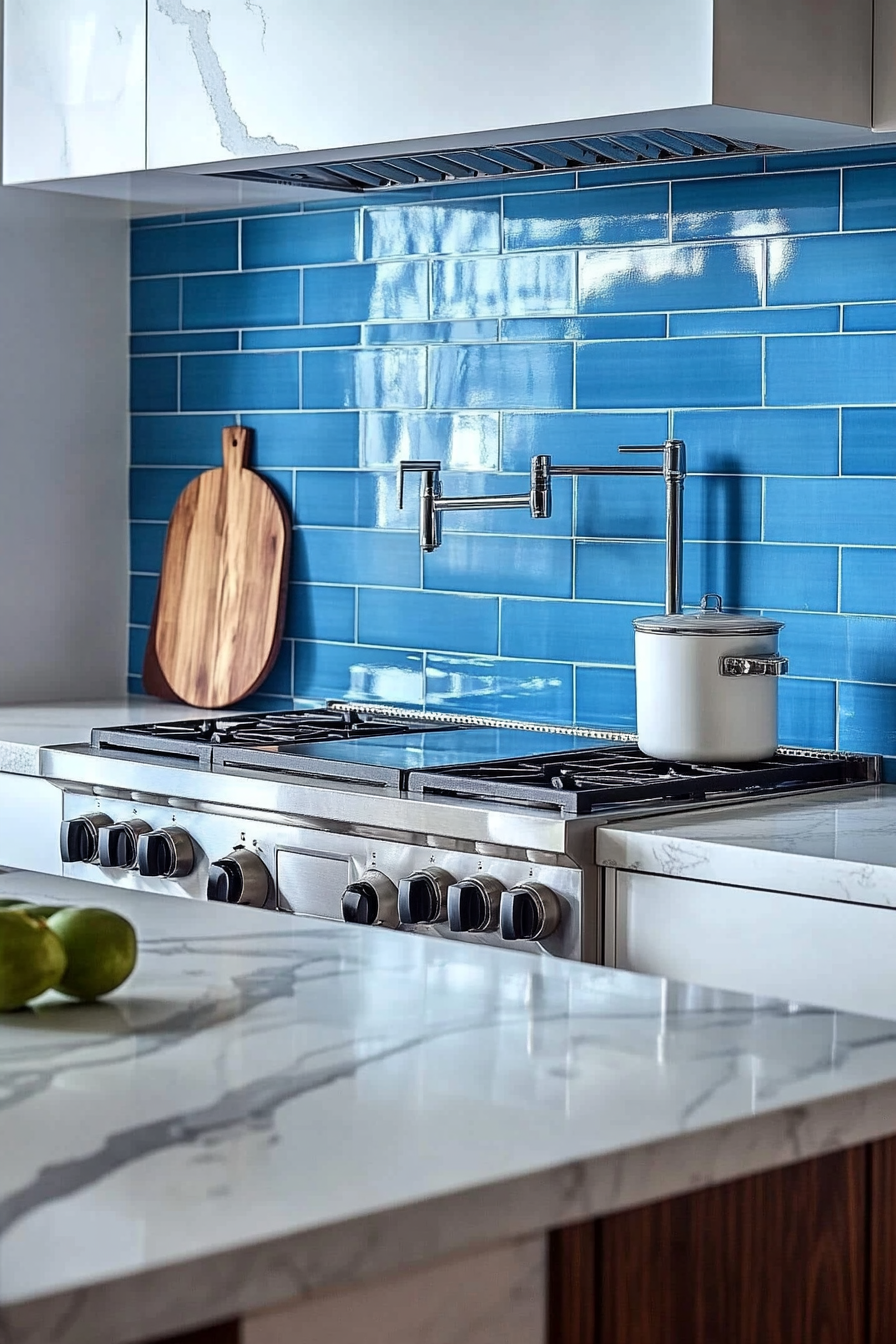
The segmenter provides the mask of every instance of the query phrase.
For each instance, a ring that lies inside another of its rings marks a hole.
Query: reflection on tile
[[[636,732],[635,695],[635,674],[633,669],[617,667],[578,667],[575,674],[576,694],[576,722],[583,725],[629,732]]]
[[[156,335],[133,335],[130,339],[130,354],[198,353],[220,351],[236,351],[239,346],[239,333],[235,331],[203,331],[192,334],[186,333],[175,333]]]
[[[217,415],[181,417],[152,415],[146,416],[134,415],[131,420],[131,465],[196,467],[203,468],[221,466],[221,432],[231,424],[230,416]]]
[[[839,415],[834,409],[760,410],[733,411],[676,411],[673,418],[673,435],[684,440],[687,447],[687,464],[689,472],[706,473],[800,475],[837,475],[839,468]]]
[[[768,338],[766,348],[766,402],[771,405],[844,405],[896,401],[896,335],[843,335],[814,337]]]
[[[244,269],[286,266],[314,265],[352,261],[357,257],[360,211],[348,210],[322,214],[302,214],[245,219],[242,225],[242,265]]]
[[[243,350],[265,350],[355,346],[361,343],[361,327],[357,325],[334,325],[315,327],[293,327],[243,331],[241,339]]]
[[[896,232],[885,233],[843,234],[797,239],[773,239],[768,244],[768,304],[809,304],[893,299],[892,275],[896,264]]]
[[[132,412],[149,412],[174,411],[178,409],[178,357],[155,356],[130,359],[130,408]]]
[[[434,262],[432,268],[433,316],[437,318],[465,318],[573,311],[575,304],[575,259],[573,253],[553,253],[497,258],[465,259],[448,259]]]
[[[621,461],[617,448],[623,444],[662,444],[668,436],[668,418],[666,414],[627,414],[579,412],[506,413],[503,422],[502,468],[506,471],[528,471],[532,456],[548,454],[559,464],[596,465],[616,465]]]
[[[842,612],[884,615],[896,615],[896,549],[879,549],[871,547],[851,548],[842,549],[842,570],[840,607]]]
[[[489,200],[472,200],[448,204],[401,205],[366,209],[364,223],[365,257],[379,258],[393,256],[494,252],[500,251],[500,204],[497,198]]]
[[[506,656],[573,662],[634,665],[634,617],[661,613],[662,607],[631,604],[547,601],[506,598],[502,604],[501,635],[501,653]]]
[[[842,412],[842,434],[841,469],[844,475],[896,475],[896,407],[876,407],[872,408],[844,408]]]
[[[131,275],[140,276],[234,270],[239,266],[238,221],[222,223],[177,225],[134,231],[131,235]]]
[[[416,347],[389,348],[352,351],[306,351],[302,352],[303,406],[310,409],[367,408],[422,408],[425,403],[426,371],[426,350]]]
[[[416,529],[418,525],[417,510],[411,506],[399,511],[395,474],[340,470],[336,471],[303,471],[298,480],[296,504],[296,521],[301,526],[356,528]]]
[[[872,304],[846,304],[843,310],[843,331],[896,331],[896,303],[888,303]]]
[[[838,745],[841,750],[896,755],[896,686],[881,686],[841,684],[839,691],[838,716]]]
[[[817,172],[722,178],[712,181],[675,182],[672,187],[672,230],[674,239],[717,238],[759,236],[787,233],[831,232],[839,228],[840,184],[838,172]]]
[[[840,330],[840,306],[821,307],[735,310],[728,312],[707,312],[671,313],[669,319],[669,336],[674,337],[708,335],[780,334],[798,334],[804,332],[836,332]]]
[[[334,698],[422,707],[424,686],[422,655],[378,648],[349,645],[306,642],[300,640],[295,642],[294,695],[299,698],[314,699]]]
[[[673,406],[759,406],[762,400],[761,339],[757,337],[696,339],[685,341],[603,342],[584,344],[578,348],[576,368],[577,405],[583,408],[663,408]]]
[[[549,519],[533,519],[529,507],[530,475],[528,470],[525,475],[487,473],[489,474],[442,472],[443,494],[448,497],[512,495],[525,496],[526,506],[518,508],[457,510],[443,513],[443,534],[472,533],[542,537],[549,536],[572,537],[572,482],[568,479],[557,479],[552,484],[552,511]]]
[[[467,320],[418,323],[411,322],[378,324],[367,324],[363,330],[364,345],[412,343],[416,344],[473,341],[493,341],[497,339],[497,322]]]
[[[572,403],[572,347],[567,344],[511,344],[491,346],[454,346],[432,347],[429,352],[430,382],[430,405],[435,408],[479,408],[488,409],[540,407],[569,407]]]
[[[782,679],[779,686],[779,737],[782,745],[787,746],[832,750],[836,744],[836,685],[830,681],[805,680],[790,676]]]
[[[183,282],[183,325],[185,329],[282,325],[297,322],[300,315],[300,276],[294,269],[250,274],[243,273],[186,277]]]
[[[893,520],[896,515],[896,479],[808,479],[770,478],[766,484],[765,509],[765,537],[770,540],[853,545],[893,545]]]
[[[892,162],[896,161],[896,147],[889,144],[884,145],[851,147],[842,149],[800,152],[787,151],[766,155],[766,167],[768,172],[777,172]]]
[[[356,592],[354,588],[325,584],[302,584],[290,583],[284,632],[286,637],[299,639],[350,642],[354,640]]]
[[[297,408],[299,395],[298,372],[298,356],[290,354],[233,354],[235,355],[185,356],[181,358],[181,407],[182,411],[281,409]]]
[[[493,659],[432,654],[427,657],[426,674],[426,708],[538,722],[569,724],[572,720],[573,710],[572,668],[561,664],[524,662],[510,659]]]
[[[180,325],[180,278],[174,277],[156,280],[131,281],[130,292],[131,332],[175,331]]]
[[[580,540],[575,543],[575,598],[619,602],[663,603],[664,595],[664,544],[659,541],[614,541]],[[686,560],[684,567],[685,576],[689,576],[689,565]]]
[[[762,242],[743,242],[734,244],[686,245],[609,249],[581,254],[579,264],[579,309],[583,312],[624,312],[746,307],[760,303],[763,289],[764,250]]]
[[[578,482],[576,513],[576,535],[580,537],[637,538],[662,538],[665,534],[665,498],[661,478],[612,476],[608,478],[581,478]],[[684,537],[702,540],[759,540],[761,525],[762,483],[758,477],[712,476],[692,476],[687,482],[684,510]]]
[[[812,675],[824,678],[873,682],[896,682],[896,620],[888,618],[793,613],[789,615],[780,636],[781,653],[790,659],[790,672],[795,675]]]
[[[303,319],[305,323],[363,322],[373,319],[419,319],[428,317],[428,275],[426,262],[391,263],[319,268],[307,271],[304,278]]]
[[[259,466],[276,467],[358,467],[359,416],[352,412],[291,412],[282,414],[271,413],[252,416],[250,422],[255,433],[253,462]],[[303,489],[300,479],[299,492]]]
[[[496,471],[499,463],[499,418],[497,413],[383,412],[370,411],[361,414],[361,467],[395,466],[405,459],[439,460],[445,470]]]
[[[498,652],[498,597],[462,596],[432,592],[391,592],[386,589],[364,589],[359,590],[359,640],[365,644],[413,647],[424,649],[489,654]]]
[[[366,584],[402,588],[419,588],[421,580],[421,556],[417,536],[412,533],[369,531],[303,527],[294,529],[290,571],[291,581],[331,583],[354,585]]]
[[[572,542],[564,539],[473,535],[449,532],[446,527],[441,548],[424,557],[424,588],[452,591],[541,596],[572,597]]]
[[[847,230],[888,229],[893,227],[896,207],[896,166],[881,166],[845,170],[843,174],[843,228]],[[885,147],[891,160],[896,156],[896,149],[892,145]]]
[[[573,316],[549,318],[528,318],[504,319],[501,324],[501,337],[505,340],[585,340],[628,339],[648,337],[664,337],[666,333],[666,315],[648,313],[589,317]]]
[[[590,191],[553,192],[538,196],[509,197],[504,206],[504,236],[506,248],[571,247],[665,241],[668,234],[669,202],[668,188],[661,184],[629,187],[596,187]]]

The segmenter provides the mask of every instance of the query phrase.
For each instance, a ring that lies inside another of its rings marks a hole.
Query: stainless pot
[[[747,762],[761,760],[775,753],[778,743],[777,708],[778,677],[787,672],[787,660],[778,655],[778,634],[784,623],[775,620],[725,614],[718,594],[704,595],[699,612],[635,619],[635,642],[638,745],[645,754],[662,759],[701,763]]]

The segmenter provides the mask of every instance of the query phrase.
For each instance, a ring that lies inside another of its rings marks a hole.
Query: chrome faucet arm
[[[437,512],[443,512],[460,510],[528,508],[530,504],[529,494],[505,495],[494,495],[446,497],[439,497],[434,502],[434,507]]]

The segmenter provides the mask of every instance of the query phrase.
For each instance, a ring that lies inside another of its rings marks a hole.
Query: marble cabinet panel
[[[146,19],[145,0],[6,0],[4,8],[3,183],[49,180],[141,169],[145,166],[145,95]]]

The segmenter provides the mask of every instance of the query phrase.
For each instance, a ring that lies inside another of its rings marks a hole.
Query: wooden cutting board
[[[175,505],[168,528],[156,607],[155,646],[159,672],[173,693],[187,703],[206,708],[230,706],[255,690],[269,673],[280,648],[285,612],[291,524],[286,506],[269,483],[248,468],[249,430],[234,426],[222,431],[223,467],[204,472],[187,485]]]

